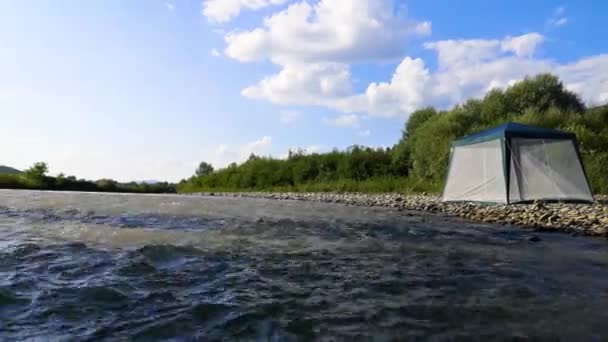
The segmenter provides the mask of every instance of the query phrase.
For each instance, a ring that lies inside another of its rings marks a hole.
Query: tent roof
[[[574,139],[576,138],[575,134],[558,130],[528,125],[513,122],[509,122],[502,125],[479,132],[475,134],[469,135],[455,141],[453,145],[466,145],[500,138],[511,137],[527,138],[546,139]]]

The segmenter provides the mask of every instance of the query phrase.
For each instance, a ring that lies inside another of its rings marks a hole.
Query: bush
[[[532,78],[527,78],[504,90],[491,90],[480,100],[470,100],[447,111],[440,112],[432,108],[425,108],[412,113],[404,128],[400,141],[391,149],[374,149],[355,145],[344,151],[333,151],[328,153],[307,155],[300,151],[290,151],[288,158],[283,160],[253,156],[241,165],[234,164],[227,168],[204,175],[194,176],[187,181],[180,183],[178,190],[183,192],[200,191],[286,190],[307,191],[352,191],[373,192],[396,191],[419,191],[440,192],[443,186],[447,170],[451,144],[455,139],[510,121],[566,130],[576,133],[579,139],[584,164],[593,190],[597,193],[608,193],[608,121],[608,106],[587,109],[575,94],[565,89],[559,79],[549,74],[542,74]]]

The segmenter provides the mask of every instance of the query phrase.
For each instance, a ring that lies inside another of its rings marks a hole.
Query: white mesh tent
[[[581,159],[575,134],[561,131],[513,123],[509,123],[468,136],[456,141],[452,145],[448,173],[442,201],[470,201],[504,203],[514,203],[538,200],[551,201],[577,201],[592,202],[593,198]]]

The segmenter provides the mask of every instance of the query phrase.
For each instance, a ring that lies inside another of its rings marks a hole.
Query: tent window
[[[542,139],[513,139],[511,143],[511,173],[510,200],[515,201],[520,201],[550,199],[578,199],[593,200],[591,196],[582,167],[572,140]]]
[[[450,167],[446,187],[444,191],[444,200],[478,201],[497,202],[506,202],[506,196],[505,181],[502,157],[502,144],[500,139],[488,141],[469,145],[457,146],[453,148]]]

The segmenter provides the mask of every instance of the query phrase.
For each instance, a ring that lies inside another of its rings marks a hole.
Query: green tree
[[[578,136],[585,167],[594,191],[608,194],[608,179],[605,175],[608,168],[608,105],[587,109],[577,96],[565,88],[557,77],[547,74],[531,76],[505,89],[493,89],[480,99],[470,99],[448,110],[440,111],[429,107],[418,110],[411,114],[403,129],[399,142],[392,149],[373,149],[361,146],[352,146],[343,151],[334,150],[323,154],[308,154],[298,149],[289,151],[287,158],[282,160],[252,155],[246,162],[207,174],[190,178],[180,189],[191,191],[210,189],[261,189],[286,188],[299,190],[314,189],[325,191],[394,190],[405,184],[409,190],[426,191],[437,191],[442,188],[448,166],[451,143],[456,139],[509,121],[513,121],[574,132]]]
[[[214,169],[212,165],[208,163],[203,161],[204,162],[201,162],[195,172],[195,174],[199,177],[204,176],[210,174],[214,171]]]
[[[27,169],[24,173],[25,173],[26,177],[33,179],[41,179],[48,173],[49,169],[47,163],[43,162],[36,162],[34,165]]]
[[[540,74],[534,77],[527,77],[522,81],[516,83],[505,91],[506,100],[512,112],[521,113],[530,108],[534,108],[539,114],[543,113],[552,107],[565,111],[569,111],[575,113],[581,113],[585,110],[585,106],[576,94],[570,91],[565,89],[562,82],[555,76],[550,74]]]

